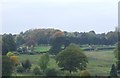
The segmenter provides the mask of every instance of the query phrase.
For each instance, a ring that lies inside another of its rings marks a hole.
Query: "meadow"
[[[87,66],[87,70],[89,71],[91,75],[96,76],[94,75],[101,76],[108,76],[110,72],[112,64],[114,64],[116,60],[114,56],[114,50],[101,50],[97,51],[84,51],[84,52],[88,58],[88,62],[89,62]],[[20,60],[21,62],[25,60],[25,59],[29,59],[33,65],[33,66],[38,64],[38,62],[42,54],[32,55],[25,54],[22,54],[18,55],[19,62]],[[50,61],[48,65],[48,68],[54,68],[59,69],[57,65],[55,60],[51,54],[50,57]],[[50,46],[47,47],[43,46],[42,47],[38,46],[40,47],[35,47],[35,51],[41,52],[48,51],[50,48]],[[26,75],[28,74],[23,74]]]

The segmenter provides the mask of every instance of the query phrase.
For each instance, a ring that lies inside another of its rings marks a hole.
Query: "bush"
[[[14,55],[14,53],[12,52],[8,52],[7,55],[9,57]]]
[[[38,64],[39,64],[40,67],[43,71],[47,69],[50,58],[48,54],[43,54],[40,59]]]
[[[82,77],[86,76],[90,78],[90,74],[87,70],[83,70],[82,72],[81,70],[80,76]]]
[[[33,73],[36,75],[42,75],[43,74],[41,70],[40,72],[40,68],[37,66],[36,65],[33,69]]]
[[[30,52],[29,55],[35,55],[35,53],[34,52]]]
[[[24,72],[26,70],[20,65],[18,66],[17,67],[17,72],[20,73]]]
[[[14,63],[6,56],[2,56],[2,76],[11,76],[14,70]]]
[[[24,61],[23,60],[22,65],[26,70],[31,68],[32,65],[29,59],[28,59]]]
[[[54,68],[50,68],[46,69],[45,73],[47,77],[48,76],[58,76],[58,71]]]
[[[79,70],[78,72],[74,72],[70,73],[69,71],[64,71],[63,76],[80,76]]]

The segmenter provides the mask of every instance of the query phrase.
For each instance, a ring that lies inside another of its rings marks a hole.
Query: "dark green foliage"
[[[22,67],[24,66],[19,65],[18,67],[17,65],[17,72],[20,73],[24,72],[26,70]]]
[[[2,37],[2,54],[5,55],[6,55],[8,51],[16,51],[16,44],[13,36],[11,35],[13,34],[4,34]]]
[[[19,35],[16,37],[16,43],[17,47],[18,47],[23,44],[25,43],[25,41],[22,35],[23,34]]]
[[[54,68],[50,68],[46,69],[45,73],[47,77],[48,76],[58,76],[58,71]]]
[[[40,68],[36,66],[33,70],[33,73],[36,75],[42,75],[43,74],[41,70],[40,72]]]
[[[61,50],[66,48],[70,43],[68,38],[63,36],[61,37],[57,37],[54,39],[53,40],[51,46],[52,44],[52,46],[49,52],[52,54],[56,54],[55,55],[59,53]],[[64,48],[61,47],[64,45]]]
[[[117,57],[117,69],[120,70],[120,43],[119,41],[114,52],[115,54],[116,59]]]
[[[29,59],[26,60],[22,62],[22,66],[26,69],[30,69],[32,65]]]
[[[62,70],[66,70],[70,71],[70,73],[73,71],[77,71],[77,69],[84,70],[87,66],[88,61],[86,56],[79,47],[80,46],[74,45],[76,44],[72,44],[70,45],[66,48],[66,49],[62,51],[57,55],[57,60],[56,58],[58,65],[58,66],[62,68]]]
[[[49,52],[51,54],[55,55],[61,51],[61,49],[62,51],[61,46],[57,45],[56,46],[52,46]]]
[[[42,55],[39,61],[39,65],[42,70],[45,71],[43,70],[47,69],[47,65],[48,65],[50,59],[48,54],[43,54],[45,55]]]
[[[14,63],[6,56],[2,56],[2,76],[11,76],[14,70]]]
[[[69,43],[73,43],[81,45],[83,44],[100,45],[111,45],[115,44],[118,40],[119,39],[118,37],[118,33],[115,31],[111,31],[105,34],[106,33],[97,34],[93,31],[87,32],[63,32],[59,30],[53,29],[31,29],[33,30],[29,30],[24,33],[21,33],[17,35],[14,35],[14,36],[17,46],[19,46],[23,44],[25,44],[29,46],[33,45],[33,46],[37,44],[37,45],[44,44],[51,44],[53,47],[54,42],[53,44],[52,41],[56,42],[58,46],[62,41],[62,45],[64,43],[65,48],[67,44],[68,45]],[[5,42],[3,46],[7,47],[8,46]],[[62,37],[58,39],[57,40],[59,41],[54,40],[58,37]],[[4,48],[5,52],[9,50],[5,49]],[[54,45],[53,49],[55,47]],[[1,35],[4,36],[6,35]]]
[[[113,77],[117,77],[117,70],[114,64],[113,64],[110,72],[110,76]]]

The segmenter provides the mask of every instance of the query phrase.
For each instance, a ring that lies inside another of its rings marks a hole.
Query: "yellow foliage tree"
[[[17,56],[10,56],[11,61],[16,65],[20,64],[19,63]]]

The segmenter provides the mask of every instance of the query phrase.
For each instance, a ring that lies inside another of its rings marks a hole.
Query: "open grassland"
[[[109,75],[111,68],[112,64],[115,63],[115,59],[116,60],[114,56],[113,50],[108,50],[110,51],[100,51],[86,52],[85,53],[87,56],[89,61],[88,68],[88,69],[92,75],[102,76],[105,75],[103,76]]]
[[[109,75],[109,73],[111,69],[112,64],[115,63],[115,58],[113,52],[113,50],[108,50],[110,51],[86,51],[85,54],[87,55],[89,63],[88,64],[87,68],[91,75],[104,76]],[[29,59],[33,65],[37,65],[40,58],[42,54],[36,55],[32,55],[22,54],[24,55],[19,55],[18,57],[21,62],[26,59]],[[53,68],[59,69],[58,68],[58,67],[54,58],[51,56],[50,61],[48,65],[48,67]]]

